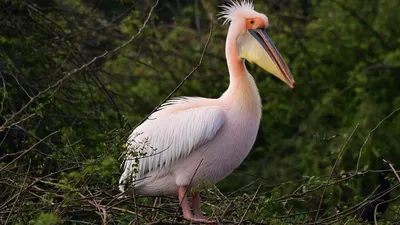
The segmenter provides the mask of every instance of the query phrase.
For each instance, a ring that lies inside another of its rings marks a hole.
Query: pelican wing
[[[172,165],[178,160],[185,157],[200,146],[210,141],[214,137],[225,121],[225,113],[222,108],[215,106],[207,106],[191,105],[189,99],[185,99],[181,101],[174,100],[169,102],[160,110],[151,115],[146,121],[136,128],[128,138],[127,147],[127,152],[123,165],[124,171],[120,179],[120,190],[124,191],[127,184],[137,182],[149,172],[166,168]]]

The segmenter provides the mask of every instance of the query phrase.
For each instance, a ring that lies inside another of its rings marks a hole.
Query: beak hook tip
[[[291,89],[294,89],[296,87],[296,83],[294,81],[290,86]]]

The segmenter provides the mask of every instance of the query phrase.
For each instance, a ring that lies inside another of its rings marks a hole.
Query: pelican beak
[[[249,33],[256,39],[268,55],[269,59],[265,60],[261,60],[265,62],[259,62],[259,65],[280,79],[284,82],[290,86],[288,87],[295,88],[295,82],[293,77],[288,67],[282,58],[280,54],[272,42],[267,33],[265,29],[258,29],[254,30],[249,28]]]

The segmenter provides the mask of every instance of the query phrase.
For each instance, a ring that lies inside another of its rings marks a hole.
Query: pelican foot
[[[200,197],[198,192],[194,193],[193,196],[193,210],[195,214],[194,217],[190,209],[189,203],[186,196],[186,193],[188,190],[186,186],[180,186],[178,190],[179,201],[180,201],[182,209],[183,218],[191,222],[205,224],[217,224],[217,221],[210,221],[205,219],[202,212],[200,208]]]
[[[184,218],[190,221],[191,222],[197,223],[208,224],[217,224],[217,221],[212,221],[202,218],[197,218],[191,217],[193,218]]]
[[[195,213],[194,218],[201,219],[205,219],[205,218],[202,214],[200,215],[196,215]]]

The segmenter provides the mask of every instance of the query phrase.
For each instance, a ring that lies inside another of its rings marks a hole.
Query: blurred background
[[[129,223],[135,216],[106,206],[108,216],[97,212],[98,206],[83,201],[90,197],[109,206],[117,193],[117,183],[120,175],[119,156],[124,151],[125,141],[131,130],[167,96],[198,64],[211,30],[212,34],[201,65],[173,96],[190,96],[219,97],[227,87],[229,80],[224,51],[227,28],[218,18],[219,6],[228,1],[198,0],[173,0],[169,1],[141,0],[136,1],[114,0],[43,0],[29,1],[7,0],[0,3],[0,187],[0,221],[11,224],[51,224],[64,222],[73,224],[102,223],[105,216],[109,223]],[[243,164],[229,177],[217,184],[217,189],[210,190],[203,196],[211,202],[215,201],[216,190],[239,199],[237,205],[247,202],[246,195],[255,196],[257,208],[246,217],[259,222],[309,222],[330,223],[360,220],[360,211],[368,206],[368,197],[377,193],[377,188],[384,186],[390,195],[382,194],[389,202],[380,220],[390,223],[400,220],[398,180],[393,171],[400,166],[400,3],[395,0],[293,0],[265,0],[254,2],[255,10],[267,14],[270,24],[267,32],[289,66],[297,84],[296,89],[291,89],[255,65],[247,64],[257,83],[263,103],[263,117],[255,146]],[[142,199],[143,210],[152,205],[154,200]],[[207,204],[205,210],[218,215],[218,210]],[[119,202],[118,209],[130,209],[124,204]],[[236,215],[223,214],[230,221]],[[383,160],[391,162],[393,169],[384,164]],[[151,221],[139,217],[138,221]],[[340,218],[338,222],[328,218]]]

